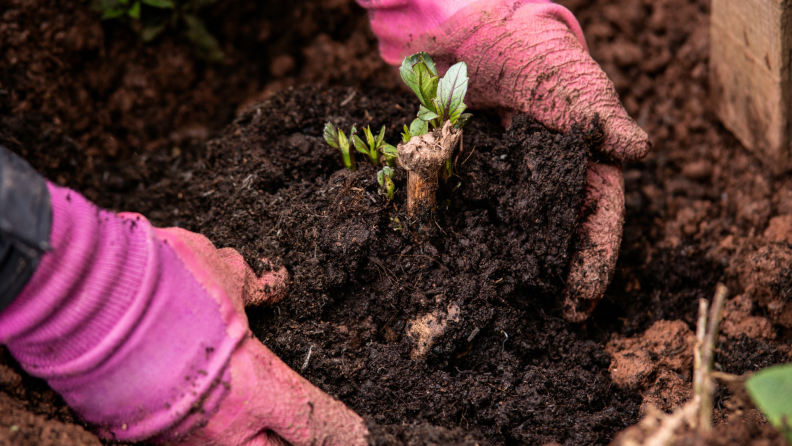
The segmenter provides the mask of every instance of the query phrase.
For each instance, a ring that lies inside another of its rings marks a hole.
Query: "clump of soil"
[[[252,329],[268,347],[319,387],[383,426],[426,421],[447,428],[457,426],[494,444],[560,441],[572,444],[603,444],[635,418],[641,400],[616,390],[607,374],[609,359],[601,345],[584,338],[559,317],[554,298],[561,289],[584,200],[586,167],[599,135],[597,130],[555,134],[521,116],[504,135],[495,118],[480,114],[465,130],[464,147],[454,159],[457,166],[435,221],[440,235],[425,242],[418,242],[404,213],[404,172],[397,168],[397,193],[392,204],[377,194],[376,170],[362,161],[356,173],[343,170],[338,153],[323,142],[320,132],[328,119],[344,129],[355,123],[377,129],[386,124],[386,140],[395,142],[400,128],[411,119],[415,105],[411,97],[387,93],[311,87],[284,93],[248,110],[226,130],[224,137],[209,144],[203,168],[194,172],[179,213],[191,216],[188,228],[204,233],[219,246],[237,248],[255,268],[266,268],[263,258],[286,265],[291,275],[290,295],[274,309],[249,310]],[[422,360],[409,359],[417,340],[407,334],[412,320],[431,313],[446,328]]]

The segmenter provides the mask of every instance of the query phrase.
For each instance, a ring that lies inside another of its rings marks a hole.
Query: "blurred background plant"
[[[200,10],[218,1],[216,0],[87,0],[92,8],[101,14],[102,20],[110,20],[114,19],[131,21],[132,27],[138,31],[141,38],[144,42],[152,42],[169,27],[181,33],[194,44],[197,56],[216,63],[222,60],[224,55],[217,40],[207,29],[204,23],[198,16]]]

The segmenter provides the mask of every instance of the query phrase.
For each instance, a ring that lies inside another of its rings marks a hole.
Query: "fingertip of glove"
[[[246,291],[242,296],[246,306],[263,306],[272,305],[279,302],[286,296],[288,288],[288,279],[289,275],[285,266],[279,269],[264,273],[258,278],[253,275],[246,285]]]
[[[645,157],[652,147],[652,144],[646,132],[631,119],[627,118],[629,121],[626,126],[624,125],[609,129],[605,129],[607,134],[603,149],[603,152],[616,161],[625,162],[637,161]]]

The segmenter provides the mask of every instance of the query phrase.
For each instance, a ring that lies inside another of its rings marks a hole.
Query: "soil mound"
[[[209,143],[204,168],[194,173],[179,214],[188,216],[188,228],[206,234],[219,247],[235,247],[258,270],[270,267],[262,258],[287,267],[291,275],[290,295],[274,309],[250,309],[251,326],[260,339],[296,370],[358,412],[385,426],[426,422],[447,428],[462,427],[468,433],[496,444],[562,441],[571,444],[602,444],[636,418],[640,400],[614,389],[608,376],[609,358],[600,344],[582,338],[558,315],[554,297],[561,290],[583,205],[587,162],[600,136],[597,130],[555,134],[522,116],[505,133],[493,116],[477,116],[465,130],[464,145],[454,159],[457,168],[439,202],[436,237],[420,242],[412,234],[409,220],[404,214],[404,172],[397,168],[395,200],[390,203],[377,193],[376,170],[361,159],[358,172],[344,171],[339,153],[324,143],[320,132],[328,119],[346,130],[353,124],[386,127],[386,141],[398,142],[398,130],[412,118],[413,98],[392,93],[309,87],[286,92],[246,111],[219,139]],[[443,328],[420,360],[409,359],[419,339],[412,327],[428,318]]]

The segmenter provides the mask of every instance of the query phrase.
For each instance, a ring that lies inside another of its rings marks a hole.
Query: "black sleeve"
[[[49,248],[49,239],[52,220],[52,213],[49,192],[44,178],[40,175],[25,161],[4,147],[0,145],[0,311],[4,309],[12,302],[27,283],[37,267],[42,256]]]

